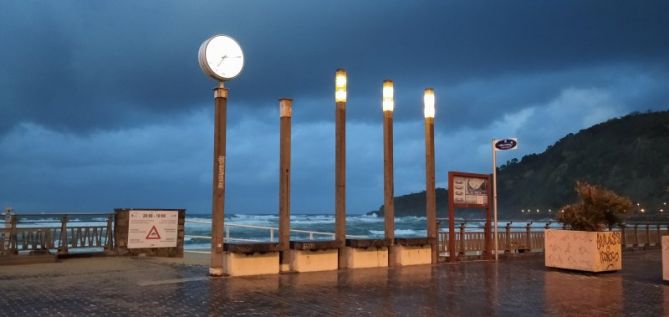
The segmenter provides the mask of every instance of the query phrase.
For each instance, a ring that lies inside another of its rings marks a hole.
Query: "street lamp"
[[[347,98],[347,72],[343,69],[337,69],[335,77],[336,126],[335,159],[335,223],[335,239],[338,243],[340,248],[339,265],[340,268],[345,267],[345,258],[343,255],[343,249],[346,237],[346,196],[345,185],[346,174],[345,170],[346,166],[346,146],[345,113]]]
[[[394,198],[393,161],[393,121],[394,99],[394,92],[392,80],[384,80],[383,85],[382,98],[382,104],[384,119],[384,142],[384,211],[385,233],[385,240],[392,246],[394,239]],[[390,255],[389,257],[391,266],[395,264]]]
[[[425,136],[426,164],[426,207],[427,229],[428,239],[431,245],[431,254],[432,264],[437,263],[438,259],[438,253],[436,242],[437,234],[436,211],[435,164],[434,133],[435,98],[434,89],[426,88],[424,91],[424,96]]]

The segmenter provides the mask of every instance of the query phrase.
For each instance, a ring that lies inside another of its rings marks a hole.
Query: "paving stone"
[[[606,316],[618,315],[639,316],[669,316],[669,286],[662,281],[660,250],[629,251],[624,254],[622,272],[590,274],[544,268],[542,256],[526,256],[501,260],[498,264],[485,261],[396,268],[379,268],[267,276],[224,278],[205,278],[209,267],[201,265],[189,265],[149,258],[131,258],[119,257],[64,260],[58,263],[0,267],[0,316],[70,316],[74,315],[101,316],[127,315],[166,316],[443,316]]]

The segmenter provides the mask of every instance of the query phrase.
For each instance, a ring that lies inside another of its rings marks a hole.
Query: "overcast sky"
[[[244,49],[246,64],[241,76],[229,82],[226,213],[275,213],[278,209],[278,97],[293,97],[292,208],[293,212],[332,212],[334,208],[334,71],[343,66],[349,73],[349,101],[347,111],[347,200],[349,213],[378,209],[383,199],[381,84],[384,79],[395,80],[395,193],[399,195],[424,189],[423,88],[434,87],[437,95],[436,137],[437,185],[445,188],[448,170],[491,173],[490,139],[494,137],[518,137],[521,150],[500,155],[499,162],[542,151],[564,135],[634,111],[669,109],[669,1],[417,1],[44,1],[10,0],[0,2],[0,205],[22,211],[109,211],[116,207],[186,208],[191,212],[210,212],[211,198],[214,81],[203,75],[196,61],[200,43],[215,33],[234,37]]]

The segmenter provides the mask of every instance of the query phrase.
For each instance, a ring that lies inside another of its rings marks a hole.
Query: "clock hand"
[[[221,63],[225,60],[223,59],[227,58],[227,53],[225,56],[224,54],[221,58],[221,59],[217,65],[217,67],[221,65]]]

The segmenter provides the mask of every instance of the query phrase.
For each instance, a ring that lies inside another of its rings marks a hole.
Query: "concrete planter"
[[[354,269],[359,268],[388,267],[388,251],[389,241],[377,239],[379,240],[364,240],[346,239],[346,246],[344,249],[344,262],[347,268]]]
[[[295,272],[308,272],[323,271],[338,270],[338,248],[340,244],[336,241],[290,241],[290,271]]]
[[[593,272],[616,271],[622,269],[621,232],[594,232],[567,230],[561,230],[547,229],[544,236],[545,242],[545,265],[548,267]]]
[[[429,239],[425,238],[397,238],[393,247],[393,251],[391,253],[395,264],[401,266],[431,264],[431,247]]]
[[[662,259],[662,264],[663,280],[665,281],[669,281],[669,236],[663,236],[661,237]]]
[[[276,244],[268,243],[259,243],[255,244],[224,244],[224,257],[223,262],[224,274],[230,276],[244,276],[255,275],[278,274],[280,270],[279,261],[279,254]]]

